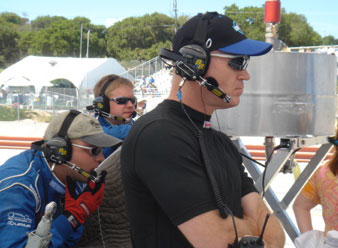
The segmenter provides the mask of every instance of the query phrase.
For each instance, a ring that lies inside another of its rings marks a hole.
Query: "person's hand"
[[[75,181],[71,177],[67,176],[66,181],[65,203],[64,210],[63,214],[65,215],[75,229],[79,224],[83,224],[88,216],[95,211],[101,205],[104,193],[105,181],[105,177],[107,173],[104,169],[100,174],[97,182],[92,181],[94,180],[89,181],[87,185],[82,193],[76,196],[75,189]],[[95,174],[96,177],[96,171]]]

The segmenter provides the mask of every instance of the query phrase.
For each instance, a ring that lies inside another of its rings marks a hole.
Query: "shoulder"
[[[15,195],[16,197],[18,192],[21,194],[17,197],[23,197],[22,201],[27,198],[33,199],[37,208],[40,208],[41,202],[41,193],[47,185],[43,185],[42,181],[47,181],[48,174],[47,176],[46,171],[47,171],[51,174],[49,170],[41,159],[37,159],[32,156],[33,153],[29,150],[28,150],[16,156],[15,156],[6,162],[4,165],[0,166],[0,192],[2,193],[2,197],[8,197],[8,193],[7,195],[6,192],[16,192]]]

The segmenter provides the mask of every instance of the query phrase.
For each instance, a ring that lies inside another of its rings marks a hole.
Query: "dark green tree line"
[[[175,32],[175,20],[168,16],[157,12],[139,17],[130,17],[116,23],[108,28],[104,26],[91,24],[90,19],[83,17],[77,17],[73,19],[69,19],[59,16],[41,16],[30,22],[26,19],[12,13],[0,13],[0,68],[5,68],[28,55],[51,56],[65,56],[80,57],[81,24],[83,26],[82,45],[81,57],[85,57],[87,48],[87,34],[90,29],[89,42],[89,57],[112,57],[118,60],[147,60],[156,56],[161,48],[170,48],[172,38]],[[321,37],[308,23],[304,16],[294,13],[288,13],[282,8],[281,19],[278,31],[280,39],[290,47],[295,46],[332,45],[338,44],[338,39],[332,36]],[[240,8],[235,4],[224,7],[224,13],[236,21],[248,38],[261,40],[265,40],[264,6],[260,7],[248,7]],[[182,25],[190,17],[181,15],[178,19],[178,26]]]

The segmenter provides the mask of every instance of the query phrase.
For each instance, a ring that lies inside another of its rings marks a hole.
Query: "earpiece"
[[[67,132],[72,122],[80,112],[76,110],[70,110],[69,114],[68,114],[63,122],[59,131],[57,135],[50,139],[49,141],[45,142],[43,140],[37,141],[32,143],[31,148],[37,150],[43,151],[47,160],[54,163],[58,165],[63,164],[70,160],[72,156],[72,145],[70,140],[67,135]],[[41,146],[45,143],[45,147]]]
[[[105,92],[109,85],[115,80],[119,78],[118,76],[114,77],[113,77],[106,82],[101,89],[100,94],[94,99],[93,104],[95,107],[96,108],[107,113],[110,113],[110,108],[109,99],[105,94]]]
[[[97,114],[103,117],[124,122],[128,122],[137,115],[136,111],[133,112],[131,116],[127,119],[123,118],[119,116],[114,116],[110,114],[110,102],[109,98],[105,95],[105,92],[109,85],[115,80],[119,78],[119,76],[117,76],[110,78],[103,86],[99,94],[93,101],[93,105],[86,106],[87,111],[93,111]],[[136,110],[137,103],[136,101],[135,104],[135,108]]]

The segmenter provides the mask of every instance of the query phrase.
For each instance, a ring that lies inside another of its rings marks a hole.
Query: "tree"
[[[302,15],[297,14],[293,13],[288,13],[282,8],[281,21],[278,28],[279,39],[286,43],[289,46],[306,46],[317,45],[321,44],[321,38],[319,34],[315,32],[311,26],[307,23],[306,18]],[[231,18],[236,21],[236,22],[247,37],[251,39],[261,40],[265,41],[264,7],[245,7],[241,9],[235,4],[225,8],[225,14]]]
[[[6,19],[0,16],[0,68],[4,68],[18,60],[20,56],[20,51],[18,45],[19,37],[20,37],[15,24],[6,21]]]
[[[106,38],[107,44],[107,54],[109,57],[113,57],[120,60],[132,60],[130,59],[146,60],[150,59],[158,55],[158,44],[162,44],[170,48],[168,41],[171,40],[174,33],[174,20],[166,15],[157,13],[154,13],[150,15],[145,15],[142,17],[133,17],[127,18],[122,21],[116,23],[108,29]]]
[[[311,46],[320,45],[322,41],[321,36],[316,32],[313,29],[307,22],[306,18],[302,15],[297,14],[293,13],[285,13],[284,8],[282,11],[281,22],[279,28],[279,39],[285,42],[289,47],[296,46]]]
[[[77,17],[72,20],[67,19],[63,17],[53,16],[44,16],[32,21],[31,28],[32,28],[31,33],[23,34],[21,39],[20,46],[26,54],[48,56],[67,56],[78,57],[79,55],[81,32],[81,23],[83,26],[83,44],[87,44],[87,38],[86,34],[90,29],[89,55],[92,57],[104,57],[106,54],[105,41],[104,37],[105,37],[106,30],[104,26],[99,26],[91,24],[89,19],[82,17]],[[82,46],[82,55],[86,50],[86,46]]]
[[[322,41],[322,45],[338,45],[338,39],[334,39],[336,38],[331,35],[330,35],[328,36],[323,37]]]

